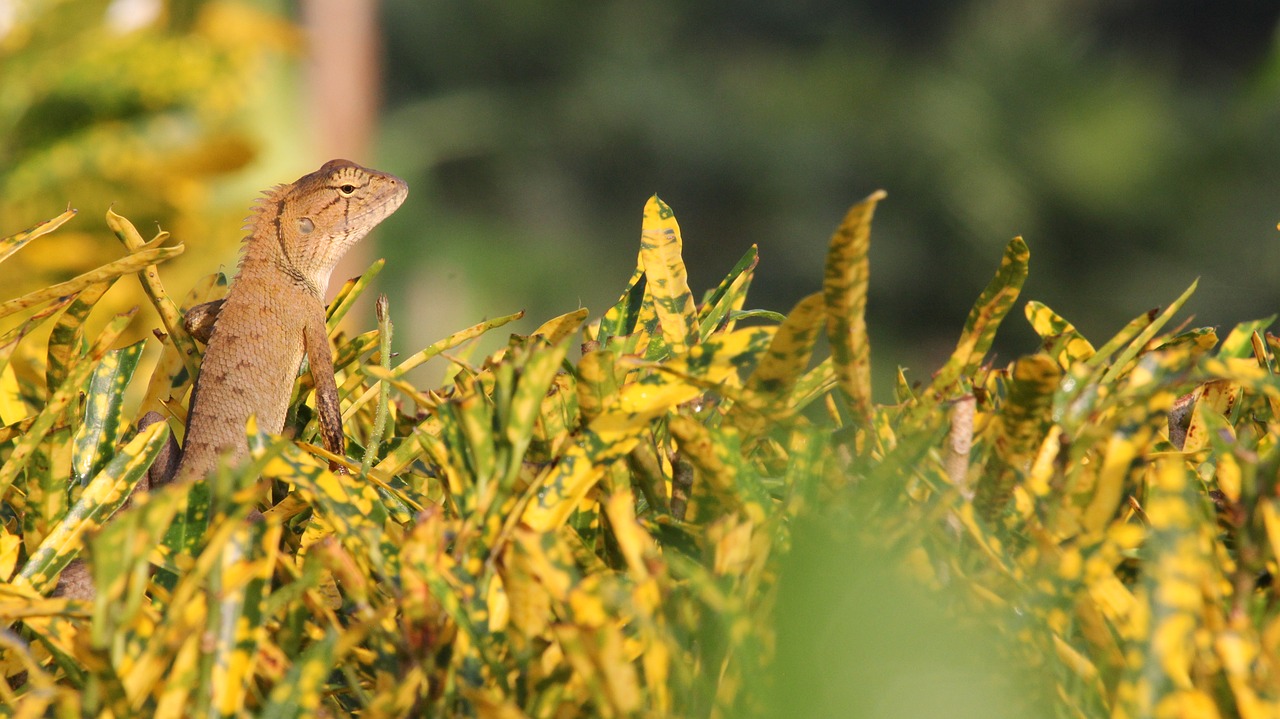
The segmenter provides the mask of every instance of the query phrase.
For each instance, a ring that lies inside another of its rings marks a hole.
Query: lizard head
[[[408,191],[406,183],[395,176],[361,166],[346,160],[330,160],[319,169],[276,191],[265,202],[273,223],[286,271],[310,283],[323,297],[332,271],[345,252],[404,202]]]

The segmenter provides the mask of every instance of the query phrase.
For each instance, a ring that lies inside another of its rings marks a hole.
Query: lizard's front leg
[[[338,456],[344,456],[345,445],[340,406],[330,347],[327,337],[323,306],[317,304],[316,308],[311,312],[304,330],[305,351],[309,360],[311,374],[315,388],[317,411],[322,442],[326,450]],[[339,463],[330,461],[330,470],[344,472],[345,468]]]
[[[226,299],[219,299],[193,306],[187,310],[183,320],[183,326],[192,337],[203,344],[207,345],[212,334],[215,322]]]

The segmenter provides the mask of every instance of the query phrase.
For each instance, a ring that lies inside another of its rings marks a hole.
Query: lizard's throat
[[[322,301],[328,284],[328,273],[308,272],[303,269],[293,255],[283,237],[278,235],[278,244],[277,251],[271,259],[271,264],[283,275],[295,284],[305,289]]]

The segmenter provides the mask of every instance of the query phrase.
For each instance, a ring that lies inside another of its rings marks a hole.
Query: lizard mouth
[[[367,200],[359,211],[352,211],[347,214],[347,226],[367,224],[371,220],[375,224],[388,216],[401,206],[407,197],[408,187],[406,183],[398,178],[387,174],[385,178],[391,182],[388,186]]]

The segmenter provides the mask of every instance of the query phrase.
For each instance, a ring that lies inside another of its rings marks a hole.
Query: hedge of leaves
[[[1280,709],[1280,618],[1271,581],[1280,547],[1277,340],[1262,321],[1242,324],[1220,341],[1212,329],[1168,329],[1191,289],[1165,311],[1145,313],[1097,348],[1054,311],[1033,301],[1024,310],[1044,346],[1002,368],[985,364],[996,330],[1014,306],[1027,272],[1028,248],[1016,238],[973,308],[950,359],[930,379],[913,385],[900,370],[893,404],[873,403],[865,309],[870,225],[879,192],[853,208],[832,238],[821,289],[784,315],[743,309],[757,260],[753,247],[717,287],[696,299],[687,285],[680,232],[670,208],[655,197],[645,207],[638,266],[616,305],[592,320],[585,309],[552,319],[475,364],[466,359],[467,344],[521,315],[481,322],[408,356],[390,356],[391,314],[382,309],[377,329],[351,337],[334,334],[351,474],[332,473],[318,447],[308,374],[297,380],[286,440],[249,431],[252,466],[125,500],[169,435],[163,422],[133,434],[129,419],[159,409],[179,428],[198,353],[154,267],[182,250],[163,235],[144,243],[127,219],[108,215],[126,256],[57,287],[0,303],[13,329],[0,337],[0,497],[1,704],[22,715],[187,716],[739,716],[768,711],[769,684],[796,667],[777,666],[777,601],[794,524],[800,517],[831,517],[864,545],[903,565],[922,594],[946,598],[957,621],[1005,636],[1009,662],[1029,666],[1052,686],[1052,702],[1027,709],[1050,716],[1276,716]],[[161,315],[163,355],[150,378],[135,378],[141,344],[112,348],[130,316],[116,317],[90,342],[83,328],[97,298],[121,277],[137,274]],[[99,590],[93,603],[48,597],[61,571],[77,555],[87,557]],[[418,388],[406,381],[407,371],[441,354],[453,362],[444,387]],[[0,242],[0,260],[71,218],[69,213]],[[334,327],[376,273],[344,286],[329,310]],[[211,276],[180,303],[188,308],[225,292],[225,279]],[[42,352],[19,343],[45,321],[54,324]],[[837,682],[848,667],[805,667]],[[830,357],[813,356],[824,334]]]

